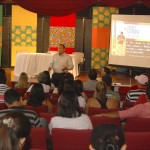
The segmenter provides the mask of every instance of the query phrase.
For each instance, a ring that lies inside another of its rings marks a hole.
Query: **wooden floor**
[[[128,77],[127,75],[118,73],[119,74],[111,74],[113,81],[113,83],[121,83],[121,85],[135,85],[136,83],[135,79],[132,77]],[[7,77],[8,85],[10,82],[11,81],[18,81],[18,77],[15,77],[14,74],[14,68],[5,68],[6,73]],[[84,82],[88,80],[88,74],[87,72],[83,72],[77,77],[76,78],[76,79],[80,79],[83,83]],[[36,78],[31,78],[30,77],[29,82],[36,82]],[[102,78],[101,77],[101,75],[99,71],[98,73],[98,79]]]

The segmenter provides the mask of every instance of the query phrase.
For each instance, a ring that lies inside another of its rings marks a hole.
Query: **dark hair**
[[[102,124],[98,126],[99,127],[94,128],[91,136],[91,143],[92,147],[96,150],[120,150],[121,148],[125,143],[125,137],[123,131],[115,125],[113,124]]]
[[[59,46],[62,46],[65,50],[65,45],[63,44],[59,44]]]
[[[106,83],[107,86],[111,86],[112,82],[112,79],[110,75],[108,74],[103,76],[102,77],[102,81]]]
[[[0,74],[4,74],[5,76],[5,70],[1,68],[0,69]]]
[[[6,114],[2,117],[0,119],[0,149],[3,150],[18,150],[22,145],[20,144],[20,140],[21,138],[25,138],[29,137],[30,132],[31,128],[31,124],[29,120],[23,113],[16,111],[12,111]]]
[[[88,76],[90,80],[96,80],[97,76],[97,71],[94,69],[90,69],[92,70],[89,70]]]
[[[4,73],[0,73],[0,84],[6,84],[6,75]]]
[[[45,73],[41,72],[40,74],[39,72],[38,78],[38,82],[43,84],[47,84],[47,75]]]
[[[65,74],[65,80],[70,79],[70,80],[74,80],[74,78],[73,74],[72,74],[68,72]]]
[[[46,80],[45,84],[51,86],[51,81],[49,71],[43,71],[43,72],[46,76]]]
[[[73,117],[75,118],[80,116],[81,115],[80,106],[79,108],[78,98],[75,92],[71,91],[67,92],[63,92],[60,97],[58,107],[57,116],[65,117],[69,118],[73,118]]]
[[[33,85],[30,92],[27,103],[29,105],[35,106],[39,106],[43,104],[42,103],[45,99],[46,98],[45,95],[44,90],[42,84],[38,83],[37,83],[33,84]]]
[[[106,67],[104,67],[104,72],[106,72],[106,74],[110,74],[110,69]]]
[[[83,88],[83,84],[81,80],[75,80],[75,82],[74,80],[75,90],[78,96],[82,96]]]
[[[12,89],[8,89],[4,94],[4,98],[5,102],[8,102],[6,103],[11,104],[16,101],[20,101],[20,96],[18,92],[16,90]]]

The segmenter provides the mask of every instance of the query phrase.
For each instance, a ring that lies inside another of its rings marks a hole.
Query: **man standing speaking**
[[[53,58],[50,63],[50,65],[48,71],[52,70],[53,68],[53,72],[54,72],[52,76],[52,82],[53,82],[55,86],[57,86],[56,83],[57,85],[59,81],[58,80],[63,78],[66,72],[68,72],[68,70],[72,70],[74,66],[73,65],[72,59],[71,56],[65,53],[65,46],[63,44],[59,44],[58,49],[58,53],[54,54]]]

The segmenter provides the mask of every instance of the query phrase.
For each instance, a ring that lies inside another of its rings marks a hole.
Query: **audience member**
[[[89,149],[92,150],[126,150],[126,146],[127,147],[125,143],[125,136],[122,130],[115,125],[113,124],[104,124],[100,125],[93,129],[91,136],[91,144],[89,145]]]
[[[5,70],[1,68],[0,69],[0,74],[4,74],[5,76]]]
[[[106,67],[105,67],[101,69],[101,73],[102,77],[105,75],[111,76],[110,75],[110,69]]]
[[[102,81],[105,82],[106,86],[107,84],[107,90],[106,97],[109,98],[114,98],[119,101],[120,101],[120,97],[119,93],[117,93],[113,91],[112,91],[111,87],[112,83],[112,77],[107,75],[103,75],[105,76],[102,76]]]
[[[29,136],[31,128],[31,124],[26,116],[19,112],[13,112],[14,111],[7,113],[7,114],[0,118],[0,149],[3,150],[22,150],[24,146],[25,141]]]
[[[145,94],[146,93],[146,89],[148,82],[148,77],[146,75],[142,74],[138,76],[135,76],[135,79],[137,82],[138,89],[134,90],[131,90],[127,93],[126,100],[133,102],[135,102],[141,94]]]
[[[96,81],[97,75],[97,71],[95,69],[91,69],[88,74],[89,80],[83,83],[84,90],[93,90],[93,92],[96,88],[97,80]]]
[[[106,95],[107,89],[106,84],[102,81],[98,81],[98,83],[96,85],[96,93],[95,97],[91,98],[87,101],[86,108],[86,113],[88,112],[88,108],[91,107],[93,107],[105,109],[115,109],[119,107],[119,103],[116,99],[112,98],[107,98]]]
[[[78,130],[85,129],[92,129],[92,124],[89,117],[81,112],[79,105],[77,96],[75,92],[71,91],[69,93],[69,91],[67,92],[63,92],[60,97],[58,107],[57,115],[50,120],[49,126],[50,134],[52,133],[52,129],[55,128],[75,129],[80,129]]]
[[[53,68],[53,72],[54,72],[52,76],[52,82],[53,82],[55,86],[59,84],[59,80],[57,79],[64,78],[65,73],[69,70],[72,70],[74,66],[73,65],[72,59],[71,56],[65,53],[65,46],[63,44],[59,44],[58,49],[58,53],[54,54],[53,58],[50,62],[50,67],[49,65],[48,71],[52,70]]]
[[[16,90],[12,89],[8,89],[5,93],[4,96],[5,104],[7,105],[8,109],[2,110],[0,110],[0,116],[2,116],[7,113],[12,111],[16,111],[14,110],[21,112],[23,112],[25,116],[27,116],[29,119],[33,127],[40,127],[41,125],[40,119],[36,113],[36,112],[29,110],[24,109],[21,105],[20,96]]]
[[[83,108],[85,108],[86,102],[86,97],[84,93],[83,92],[83,84],[81,80],[76,80],[74,81],[75,89],[76,93],[78,97],[79,106]]]
[[[6,84],[6,77],[4,72],[2,73],[0,73],[0,103],[4,103],[4,95],[5,91],[7,91],[10,87],[9,88]]]
[[[28,77],[28,75],[24,72],[22,72],[19,77],[18,83],[14,86],[17,88],[29,88]]]
[[[115,118],[120,118],[122,120],[129,118],[135,118],[133,117],[144,118],[150,118],[150,86],[148,86],[146,90],[146,96],[147,102],[143,104],[139,104],[133,107],[126,110],[119,111],[108,113],[104,113],[96,115],[98,116],[103,116]]]
[[[42,84],[38,83],[34,83],[36,84],[33,84],[31,91],[29,95],[28,100],[24,100],[24,102],[23,100],[24,104],[35,106],[47,105],[48,107],[49,112],[51,112],[52,108],[52,104],[47,100],[44,92]]]
[[[38,79],[38,83],[41,83],[43,87],[45,93],[49,93],[50,87],[51,86],[47,85],[47,75],[46,74],[42,72],[43,73],[39,73],[38,77],[37,81]],[[32,91],[31,90],[33,85],[31,85],[27,91],[28,92]]]

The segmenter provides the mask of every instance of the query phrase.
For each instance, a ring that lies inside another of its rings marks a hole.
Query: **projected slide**
[[[125,15],[115,15],[114,19],[112,16],[111,29],[110,49],[109,54],[109,62],[110,64],[123,65],[141,67],[146,67],[150,68],[150,18],[149,16],[143,16]],[[149,21],[148,18],[146,17],[149,17]],[[139,18],[141,17],[142,19]]]

